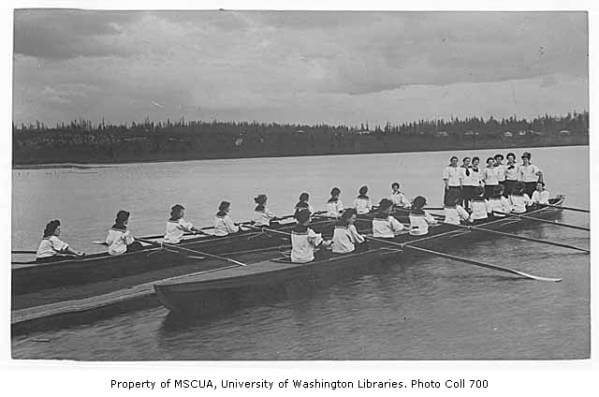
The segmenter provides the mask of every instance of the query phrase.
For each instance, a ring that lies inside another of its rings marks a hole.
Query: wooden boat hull
[[[81,259],[67,259],[62,261],[43,263],[35,262],[13,263],[12,270],[12,294],[17,295],[55,287],[70,286],[95,282],[117,278],[185,264],[192,260],[199,259],[183,255],[175,250],[164,249],[159,247],[154,247],[117,256],[111,256],[105,253],[99,254],[93,254]],[[232,255],[237,253],[270,248],[274,248],[290,243],[284,235],[269,236],[259,231],[249,231],[226,237],[199,237],[183,241],[180,246],[189,249],[203,251],[208,253]],[[330,220],[316,222],[316,228],[323,233],[332,233],[333,224]],[[290,230],[293,224],[279,226],[280,231]]]
[[[371,241],[367,250],[343,255],[331,255],[327,258],[304,264],[297,264],[282,260],[273,259],[253,264],[246,267],[233,267],[206,273],[200,273],[178,277],[163,283],[154,284],[154,288],[161,303],[172,312],[185,315],[206,316],[218,313],[224,309],[230,309],[286,295],[294,283],[303,282],[310,284],[318,283],[323,284],[359,272],[367,272],[374,266],[386,265],[396,263],[398,255],[404,256],[411,255],[399,249],[392,249],[388,246]],[[444,224],[432,228],[428,236],[410,236],[406,234],[396,237],[393,242],[403,243],[419,240],[418,246],[433,246],[438,249],[453,243],[454,238],[471,232]],[[533,222],[510,217],[491,220],[480,225],[486,228],[507,230],[522,227]],[[547,207],[529,213],[536,217],[545,219],[554,217],[560,210],[552,207]],[[483,232],[470,235],[482,239],[489,238]],[[558,205],[564,202],[564,196],[552,201]]]

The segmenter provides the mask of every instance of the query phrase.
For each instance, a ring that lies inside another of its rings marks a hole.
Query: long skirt
[[[444,205],[448,205],[448,197],[450,196],[450,192],[457,192],[451,194],[457,194],[458,199],[462,200],[461,199],[462,195],[462,190],[460,186],[449,186],[448,189],[445,189],[443,201]]]
[[[533,193],[536,189],[537,182],[526,182],[524,183],[525,187],[525,193],[531,198]]]
[[[505,197],[509,197],[512,193],[514,190],[515,186],[517,182],[516,180],[507,180],[503,183],[505,183],[505,187],[504,194]]]

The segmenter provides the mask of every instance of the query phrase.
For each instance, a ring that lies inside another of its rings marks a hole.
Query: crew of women
[[[473,223],[486,219],[490,216],[500,217],[513,213],[524,213],[532,204],[549,204],[549,192],[545,190],[542,171],[531,163],[531,154],[525,151],[522,156],[522,164],[516,164],[513,152],[507,155],[507,163],[503,165],[503,156],[499,154],[487,159],[485,168],[480,168],[480,159],[465,157],[462,165],[458,166],[459,159],[453,155],[443,173],[445,188],[444,205],[445,223],[458,224],[463,221]],[[332,188],[326,207],[325,216],[336,219],[332,241],[326,241],[309,227],[314,211],[309,202],[311,196],[306,192],[301,193],[294,209],[294,217],[297,223],[291,232],[292,247],[291,260],[300,263],[312,261],[320,246],[330,246],[332,253],[348,253],[365,246],[365,239],[357,230],[354,224],[359,215],[372,213],[372,232],[374,238],[392,238],[401,233],[419,236],[428,234],[428,226],[437,224],[437,220],[425,208],[427,199],[418,195],[411,202],[401,190],[398,182],[392,182],[389,197],[382,199],[375,208],[372,203],[367,186],[361,186],[351,208],[345,208],[341,199],[341,190],[337,187]],[[59,238],[61,232],[59,220],[53,220],[46,225],[42,240],[36,253],[36,260],[42,262],[61,260],[67,257],[81,257],[85,254],[72,248]],[[119,255],[142,249],[143,245],[128,230],[130,215],[129,211],[119,210],[104,242],[110,255]],[[179,244],[185,235],[206,234],[185,219],[185,207],[176,203],[171,209],[166,225],[163,241],[168,244]],[[222,200],[214,217],[213,236],[224,237],[246,230],[240,225],[235,223],[231,216],[231,203]],[[252,220],[248,226],[271,226],[279,220],[267,207],[268,198],[264,193],[254,197],[255,206]],[[408,211],[410,226],[404,226],[393,215],[396,210]]]

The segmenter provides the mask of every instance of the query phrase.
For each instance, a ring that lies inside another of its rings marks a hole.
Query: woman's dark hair
[[[304,193],[301,193],[299,197],[299,201],[302,202],[302,201],[307,202],[309,199],[309,194],[306,192],[302,192]]]
[[[339,188],[337,187],[335,187],[331,190],[330,195],[331,193],[331,198],[327,201],[330,202],[336,202],[341,192]]]
[[[509,158],[511,156],[514,160],[516,157],[516,155],[512,152],[508,153],[506,156],[506,158]]]
[[[393,188],[397,187],[399,190],[400,184],[397,182],[393,182],[391,186]]]
[[[361,187],[360,186],[359,193],[359,197],[367,198],[366,193],[367,195],[368,189],[369,188],[365,185]]]
[[[222,201],[219,205],[217,214],[215,215],[219,217],[224,217],[226,214],[226,212],[230,206],[231,203],[227,201]]]
[[[503,160],[504,158],[505,157],[501,154],[496,154],[494,157],[494,159],[498,159]]]
[[[393,202],[390,200],[386,198],[384,198],[380,200],[378,208],[379,211],[384,211],[389,208],[393,205]]]
[[[456,156],[452,156],[450,159],[450,164],[454,159],[458,161],[459,161],[459,158]]]
[[[47,224],[44,230],[43,234],[43,238],[46,238],[52,236],[60,225],[60,221],[58,220],[53,220],[48,223]]]
[[[495,159],[492,157],[488,157],[486,161],[488,165],[489,161],[491,161],[495,162]]]
[[[474,193],[475,197],[480,198],[484,196],[485,191],[483,187],[479,186],[478,185],[475,189]]]
[[[503,194],[504,188],[504,186],[500,184],[500,185],[495,186],[495,187],[493,190],[493,198],[501,198]]]
[[[182,205],[178,204],[177,204],[172,207],[171,208],[170,220],[176,220],[180,219],[181,216],[180,215],[181,211],[185,209]]]
[[[267,196],[264,194],[260,194],[254,198],[255,203],[260,205],[264,205],[265,204],[267,200]]]
[[[311,214],[309,210],[307,209],[299,209],[295,214],[294,216],[298,222],[298,223],[302,224],[308,221],[310,217]]]
[[[476,161],[480,161],[480,158],[477,156],[475,156],[472,158],[472,162]]]
[[[463,158],[462,161],[464,162],[466,160],[470,160],[470,157],[467,156]]]
[[[421,196],[418,196],[413,200],[412,205],[412,209],[415,210],[419,210],[423,208],[426,204],[426,200],[425,197]]]
[[[124,210],[120,210],[117,214],[113,228],[121,228],[121,229],[125,228],[125,227],[124,223],[128,220],[130,216],[129,212]]]
[[[349,219],[353,216],[357,214],[356,210],[352,208],[347,208],[342,214],[338,222],[338,225],[343,226],[347,226],[349,223]]]

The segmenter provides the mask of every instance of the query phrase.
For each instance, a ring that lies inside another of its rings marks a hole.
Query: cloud
[[[80,117],[124,121],[152,118],[224,118],[272,121],[310,121],[345,122],[368,119],[393,120],[439,114],[468,114],[475,110],[487,114],[493,109],[502,114],[544,112],[539,106],[566,111],[588,106],[588,91],[584,88],[588,73],[586,13],[577,12],[542,13],[310,12],[207,11],[147,11],[133,12],[58,10],[19,10],[15,15],[14,100],[15,120],[67,120]],[[514,90],[510,87],[516,87],[519,104],[510,108]]]

